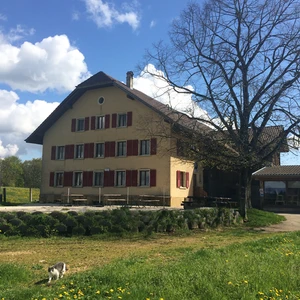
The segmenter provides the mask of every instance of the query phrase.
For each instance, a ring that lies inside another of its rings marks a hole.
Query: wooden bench
[[[158,206],[159,204],[163,204],[165,196],[157,195],[139,195],[139,199],[138,206],[146,207],[147,206]]]
[[[81,205],[86,205],[87,203],[87,199],[83,198],[74,198],[76,199],[72,199],[72,203],[74,204]]]
[[[104,194],[103,197],[103,201],[104,205],[121,204],[125,205],[128,204],[126,199],[120,194]]]
[[[87,199],[83,197],[85,196],[82,194],[76,194],[70,193],[72,194],[62,194],[61,197],[61,203],[66,204],[64,205],[69,205],[83,203],[87,204]]]

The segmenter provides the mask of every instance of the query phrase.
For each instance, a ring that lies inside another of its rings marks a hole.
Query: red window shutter
[[[105,157],[110,157],[110,151],[109,153],[110,147],[110,142],[105,142]]]
[[[89,144],[84,144],[84,158],[89,158]]]
[[[74,148],[75,148],[74,144],[70,145],[69,146],[69,159],[73,159],[74,157]]]
[[[113,142],[110,142],[110,157],[115,157],[115,141],[111,141]]]
[[[73,159],[74,157],[74,145],[66,145],[66,152],[65,159]]]
[[[89,117],[85,117],[85,131],[88,131],[89,129],[89,120],[90,118]]]
[[[96,120],[95,116],[92,116],[91,119],[91,130],[95,130],[95,120]]]
[[[103,183],[104,187],[108,187],[109,185],[109,171],[104,171],[104,182]]]
[[[137,181],[138,175],[138,171],[136,170],[132,170],[131,173],[131,182],[132,186],[137,186],[138,184],[138,179]]]
[[[89,146],[89,152],[90,156],[88,157],[93,158],[94,158],[94,143],[90,143]]]
[[[116,128],[117,122],[117,114],[115,113],[113,114],[112,115],[112,128]]]
[[[83,185],[84,187],[91,186],[92,186],[93,172],[91,171],[84,171],[83,174]]]
[[[157,151],[157,140],[156,138],[152,138],[151,141],[151,145],[150,154],[152,155],[156,155]]]
[[[110,127],[110,115],[108,114],[106,115],[105,116],[105,129],[111,128]]]
[[[56,146],[52,146],[51,149],[51,160],[55,160],[56,158]]]
[[[132,112],[128,112],[127,115],[127,126],[132,126]]]
[[[108,171],[104,171],[104,187],[107,187],[114,186],[114,171],[110,171],[112,170]]]
[[[176,171],[176,187],[179,188],[180,188],[181,184],[181,178],[180,174],[181,172],[180,171]]]
[[[88,172],[87,171],[83,171],[83,178],[82,185],[83,187],[87,186],[87,184]]]
[[[76,131],[76,119],[72,119],[71,124],[71,131],[74,132]]]
[[[132,186],[132,170],[126,170],[126,186],[128,187]]]
[[[132,145],[132,155],[137,156],[138,154],[138,145],[139,141],[137,140],[133,140]]]
[[[72,186],[73,174],[73,172],[64,172],[64,186]]]
[[[54,172],[50,172],[50,175],[49,186],[52,187],[54,186]]]
[[[133,140],[127,140],[127,156],[132,156],[133,154],[132,155],[133,145]]]
[[[189,188],[189,172],[186,172],[186,188]]]
[[[150,172],[150,187],[156,186],[156,171],[155,169],[151,169]]]

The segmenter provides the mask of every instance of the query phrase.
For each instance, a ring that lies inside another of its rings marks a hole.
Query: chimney
[[[128,71],[126,75],[126,83],[127,87],[130,87],[128,88],[133,89],[133,75],[134,75],[132,71]]]

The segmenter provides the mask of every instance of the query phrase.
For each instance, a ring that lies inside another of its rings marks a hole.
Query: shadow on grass
[[[40,285],[48,283],[48,279],[43,279],[34,283],[36,285]]]

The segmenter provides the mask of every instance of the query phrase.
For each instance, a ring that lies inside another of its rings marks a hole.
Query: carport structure
[[[252,179],[260,181],[260,194],[261,206],[267,205],[296,206],[300,206],[300,165],[291,165],[289,166],[279,166],[265,167],[257,171],[252,174]]]

